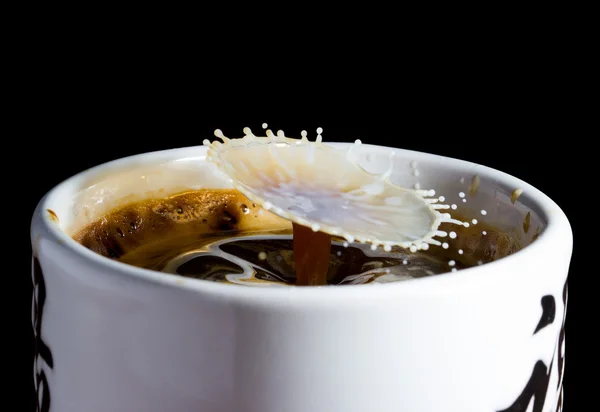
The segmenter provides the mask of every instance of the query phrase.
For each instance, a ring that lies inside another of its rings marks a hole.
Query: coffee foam
[[[226,235],[237,232],[248,232],[292,229],[290,223],[250,202],[240,193],[233,189],[200,189],[158,199],[148,199],[132,203],[114,210],[77,232],[73,238],[87,248],[110,258],[120,258],[143,247],[150,247],[157,242],[172,238],[174,248],[181,247],[178,243],[187,238],[196,238],[213,234]]]
[[[76,191],[71,198],[71,214],[60,213],[61,226],[68,234],[72,235],[78,232],[84,227],[117,208],[148,199],[160,199],[186,191],[207,188],[217,189],[232,188],[231,184],[217,171],[213,164],[205,161],[205,155],[165,160],[160,159],[144,163],[130,162],[124,166],[116,165],[110,169],[102,168],[97,172],[91,172],[78,182]]]

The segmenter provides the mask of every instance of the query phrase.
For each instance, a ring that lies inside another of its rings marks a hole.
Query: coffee
[[[227,283],[318,284],[313,281],[299,278],[321,271],[327,284],[338,285],[396,281],[433,275],[474,266],[504,257],[520,249],[521,245],[511,236],[482,222],[467,227],[445,223],[440,226],[439,230],[454,232],[449,241],[453,246],[432,246],[429,250],[413,252],[399,247],[386,251],[357,243],[348,244],[344,239],[317,233],[304,233],[296,226],[292,232],[292,224],[252,203],[236,189],[202,189],[182,193],[165,198],[144,200],[114,210],[80,230],[73,238],[82,245],[106,257],[139,267],[201,279]],[[295,259],[295,252],[301,259]]]

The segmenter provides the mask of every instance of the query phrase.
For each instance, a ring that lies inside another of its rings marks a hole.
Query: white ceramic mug
[[[260,288],[221,284],[145,270],[107,259],[78,244],[69,235],[115,207],[129,201],[205,187],[230,187],[205,159],[205,147],[194,147],[144,154],[114,161],[83,172],[59,184],[40,201],[32,220],[34,301],[33,320],[36,338],[35,383],[41,412],[440,412],[555,412],[561,409],[567,274],[572,250],[572,232],[566,216],[552,200],[529,184],[502,172],[468,162],[422,153],[395,149],[393,182],[412,186],[416,181],[477,217],[518,237],[527,247],[504,259],[452,273],[388,284],[329,287]],[[390,148],[362,145],[360,151],[362,165],[368,170],[387,169]],[[464,203],[458,193],[466,192],[474,175],[480,176],[479,190]],[[410,161],[416,161],[421,175],[416,179],[411,172]],[[516,188],[524,191],[513,205],[511,195]]]

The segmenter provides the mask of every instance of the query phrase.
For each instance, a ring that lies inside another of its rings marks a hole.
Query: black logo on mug
[[[510,407],[498,412],[525,412],[533,398],[533,412],[542,412],[544,407],[546,396],[549,388],[549,384],[552,368],[555,360],[554,357],[548,369],[542,360],[537,361],[534,367],[530,378],[522,392]],[[564,310],[561,328],[557,344],[558,362],[558,382],[557,386],[558,398],[556,410],[558,412],[562,411],[562,384],[564,361],[563,351],[565,332],[566,309],[567,297],[567,283],[565,283],[563,290],[562,298]],[[555,312],[555,300],[553,296],[548,295],[541,298],[541,304],[543,312],[540,320],[534,332],[534,335],[542,329],[554,322]]]
[[[36,391],[37,405],[37,412],[48,412],[50,408],[50,393],[46,374],[42,368],[38,368],[39,360],[43,360],[50,369],[54,368],[52,353],[50,349],[42,338],[41,331],[43,316],[43,312],[46,296],[46,291],[43,273],[39,260],[34,255],[33,260],[33,282],[34,286],[33,295],[33,325],[35,341],[34,352],[34,368],[35,372],[34,381]]]

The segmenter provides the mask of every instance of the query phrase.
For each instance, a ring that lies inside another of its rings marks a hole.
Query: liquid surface
[[[73,238],[86,247],[104,256],[139,267],[211,281],[266,286],[290,285],[296,283],[296,270],[291,223],[249,202],[247,198],[235,189],[205,189],[183,193],[168,198],[146,200],[115,210],[77,233]],[[482,223],[466,228],[451,224],[440,226],[440,230],[454,231],[455,235],[448,240],[449,246],[432,246],[428,251],[414,251],[394,246],[389,252],[380,248],[373,250],[369,244],[349,243],[343,238],[333,238],[329,252],[329,262],[326,268],[326,284],[339,285],[398,281],[439,274],[492,261],[515,252],[520,248],[516,241],[506,234]]]

